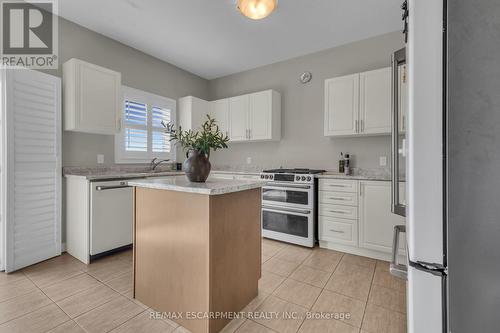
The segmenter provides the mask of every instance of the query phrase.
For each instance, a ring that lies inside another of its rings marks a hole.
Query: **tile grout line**
[[[111,332],[112,331],[121,327],[130,321],[134,319],[145,312],[149,310],[148,309],[144,309],[144,310],[136,315],[133,316],[127,320],[115,327],[111,328],[111,329],[104,332],[105,333]],[[172,332],[175,331],[176,327]]]
[[[362,329],[365,318],[366,313],[370,296],[372,289],[375,273],[376,268],[376,264],[374,268],[375,269],[373,273],[370,285],[370,287],[369,291],[365,305],[363,314],[361,324],[361,328],[359,329]]]
[[[326,289],[325,290],[326,285],[325,283],[325,287],[323,287],[321,292],[316,299],[312,307],[311,308],[311,312],[313,312],[312,309],[321,295],[322,292],[326,290],[326,291],[330,292],[349,298],[353,300],[359,301],[361,301],[357,299],[337,292]],[[359,333],[361,331],[361,327],[357,327],[349,323],[342,320],[334,319],[344,324],[354,328],[358,330]],[[334,272],[336,269],[339,265],[341,260],[340,259],[336,266]],[[301,324],[299,328],[300,331],[300,329],[305,321],[305,319]],[[366,307],[367,302],[364,302]],[[331,276],[333,276],[333,272],[332,271]],[[361,324],[362,326],[362,322],[361,320]],[[343,256],[342,254],[342,256],[341,259]]]
[[[0,324],[0,326],[4,325],[9,322],[15,320],[24,316],[32,313],[38,310],[47,306],[51,305],[52,304],[48,304],[46,305],[41,307],[23,314],[21,315],[8,320]],[[35,286],[35,287],[47,297],[50,302],[55,303],[50,298],[46,296],[40,288],[29,279],[30,278],[26,276]],[[26,294],[22,295],[19,296],[19,297],[28,295],[29,293]],[[37,291],[35,290],[34,290],[30,292],[31,293]],[[15,298],[17,298],[16,297],[9,299],[11,300]]]
[[[54,301],[39,287],[27,276],[27,277],[32,283],[36,285],[39,290],[43,293],[48,300],[52,302],[52,303],[40,308],[25,314],[22,316],[17,318],[20,318],[28,314],[32,313],[45,307],[47,307],[53,304],[58,307],[61,311],[63,313],[70,319],[68,320],[63,323],[61,323],[61,325],[71,320],[73,319]],[[59,325],[56,326],[51,328],[44,332],[47,332],[59,326],[61,326]]]
[[[270,328],[260,323],[259,323],[252,319],[246,319],[253,322],[254,322],[254,323],[266,328],[267,329],[273,332],[280,333],[280,332],[275,330],[275,329]],[[238,331],[241,327],[242,326],[244,325],[242,325],[239,328],[238,326]]]
[[[56,301],[51,298],[50,296],[46,295],[49,299],[55,303],[62,301],[68,298],[78,294],[82,292],[84,292],[97,287],[99,286],[90,286],[92,287],[88,287],[65,297],[61,298],[61,299]],[[83,274],[76,275],[79,276],[85,274],[92,278],[96,280],[99,284],[104,285],[102,282],[96,279],[88,273],[84,272]],[[60,281],[61,282],[71,279],[72,278],[68,278],[68,279]],[[40,288],[38,289],[42,290],[42,292],[44,291]],[[56,284],[52,284],[51,286],[55,285]],[[57,283],[59,283],[58,281]]]

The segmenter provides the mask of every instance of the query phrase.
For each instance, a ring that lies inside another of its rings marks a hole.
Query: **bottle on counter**
[[[348,153],[346,153],[344,159],[344,175],[348,176],[349,174],[350,176],[350,157]]]
[[[341,151],[339,162],[339,170],[338,168],[339,173],[344,173],[344,156],[342,152]]]

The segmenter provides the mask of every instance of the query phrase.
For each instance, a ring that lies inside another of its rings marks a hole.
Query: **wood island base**
[[[134,298],[155,310],[183,317],[171,319],[195,333],[214,333],[219,331],[232,319],[228,318],[209,318],[205,316],[241,311],[258,293],[258,281],[261,275],[261,192],[259,188],[218,195],[210,195],[158,189],[135,187],[134,258]]]

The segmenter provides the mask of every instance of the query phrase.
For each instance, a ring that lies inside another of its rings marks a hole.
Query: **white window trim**
[[[120,126],[120,131],[115,136],[115,163],[148,163],[154,158],[165,159],[169,159],[175,163],[176,157],[176,148],[172,142],[171,151],[168,153],[164,153],[152,152],[151,146],[152,144],[152,133],[154,129],[152,125],[151,106],[164,108],[172,110],[171,117],[171,122],[175,123],[176,119],[176,100],[125,86],[122,86],[122,94],[120,112],[120,118],[119,122]],[[124,104],[126,99],[139,102],[148,104],[147,130],[148,134],[148,152],[125,152],[125,131],[123,111],[124,111]]]

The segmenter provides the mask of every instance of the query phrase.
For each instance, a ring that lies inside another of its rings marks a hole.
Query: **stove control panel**
[[[310,174],[299,174],[277,173],[261,173],[260,178],[263,180],[273,181],[280,182],[306,183],[313,183],[314,181],[314,176]]]

